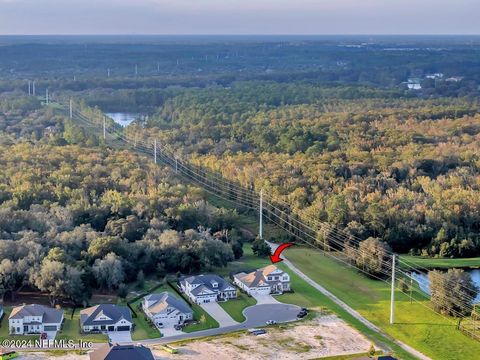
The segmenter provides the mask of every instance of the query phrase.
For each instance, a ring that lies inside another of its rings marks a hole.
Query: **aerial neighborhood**
[[[238,289],[250,296],[257,296],[283,293],[291,290],[289,275],[274,265],[270,265],[256,270],[233,274],[233,282],[237,287],[221,276],[214,274],[205,274],[184,276],[179,278],[178,289],[192,304],[204,304],[218,302],[223,302],[237,298]],[[190,305],[177,294],[167,291],[149,293],[142,298],[139,308],[154,326],[159,329],[172,328],[178,328],[194,320],[194,313]],[[10,333],[16,335],[48,333],[50,337],[54,338],[57,332],[61,330],[64,320],[64,310],[37,304],[32,304],[14,307],[8,317]],[[79,315],[79,326],[82,334],[99,333],[108,334],[111,338],[114,333],[125,332],[132,332],[135,328],[135,324],[130,307],[121,305],[103,303],[80,310]],[[0,317],[3,313],[3,307],[0,307]]]

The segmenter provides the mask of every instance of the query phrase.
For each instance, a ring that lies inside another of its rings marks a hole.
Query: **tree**
[[[379,277],[384,277],[386,272],[387,272],[389,259],[388,254],[389,248],[387,244],[381,241],[377,238],[370,237],[367,240],[360,242],[357,255],[355,260],[357,267],[361,268],[365,271],[371,275]]]
[[[479,290],[474,283],[470,275],[461,269],[449,269],[446,273],[436,270],[430,271],[428,275],[430,283],[431,302],[435,310],[445,315],[456,316],[460,315],[464,316],[470,314],[472,304],[477,295]]]
[[[252,250],[255,255],[259,257],[265,257],[271,255],[271,249],[269,245],[266,242],[259,238],[257,238],[252,244]]]
[[[92,268],[92,272],[96,280],[98,285],[102,288],[106,288],[110,291],[115,288],[117,288],[124,280],[125,276],[122,263],[121,258],[114,253],[109,253],[102,259],[96,259],[94,264]]]

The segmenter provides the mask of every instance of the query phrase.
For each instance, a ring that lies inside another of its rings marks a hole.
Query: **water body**
[[[142,115],[141,114],[131,113],[118,112],[116,113],[106,113],[106,115],[112,119],[118,124],[124,127],[129,125],[135,120],[142,117]]]
[[[421,290],[430,295],[428,274],[427,273],[417,272],[412,272],[411,274],[414,279],[418,284]],[[480,269],[465,269],[465,272],[469,273],[475,285],[480,288]],[[475,300],[476,302],[480,302],[480,293]]]

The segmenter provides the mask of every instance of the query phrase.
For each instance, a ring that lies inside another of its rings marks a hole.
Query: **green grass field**
[[[395,325],[389,325],[390,286],[383,282],[367,278],[356,271],[336,262],[314,250],[296,247],[287,250],[286,255],[295,265],[313,279],[340,298],[390,335],[410,345],[433,359],[462,359],[477,359],[480,351],[480,343],[464,335],[455,329],[455,323],[451,319],[447,319],[431,311],[428,302],[424,300],[419,304],[414,302],[411,304],[408,296],[396,291]],[[302,295],[308,299],[312,299],[308,292],[302,291]],[[327,305],[332,310],[338,313],[338,310]]]
[[[318,310],[323,311],[328,310],[336,314],[353,327],[379,345],[385,345],[392,349],[397,355],[403,359],[415,359],[397,345],[390,339],[373,331],[360,322],[339,306],[312,287],[294,273],[288,269],[285,264],[279,263],[278,266],[289,273],[291,278],[291,285],[294,292],[281,295],[275,297],[278,301]],[[232,271],[238,271],[244,269],[249,269],[262,267],[271,264],[269,258],[260,258],[254,255],[249,244],[244,244],[244,256],[240,259],[229,264],[227,268],[215,270],[215,272],[225,276]]]
[[[229,300],[225,302],[219,302],[218,304],[236,321],[241,323],[246,320],[245,316],[243,314],[243,310],[248,307],[256,304],[256,300],[252,297],[251,297],[244,293],[238,291],[236,299]]]
[[[218,322],[214,319],[198,305],[194,304],[190,304],[193,311],[194,320],[198,323],[194,324],[190,324],[184,327],[182,330],[187,333],[214,328],[218,328],[219,326]]]
[[[459,258],[455,259],[443,258],[424,258],[416,256],[402,255],[401,254],[400,259],[406,261],[414,267],[434,268],[438,269],[445,268],[443,269],[450,268],[480,268],[480,258]],[[404,264],[400,263],[399,265],[404,268],[409,269]]]

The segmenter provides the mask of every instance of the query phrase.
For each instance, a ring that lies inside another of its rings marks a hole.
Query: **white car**
[[[268,320],[266,323],[266,325],[274,325],[278,323],[274,320]]]

